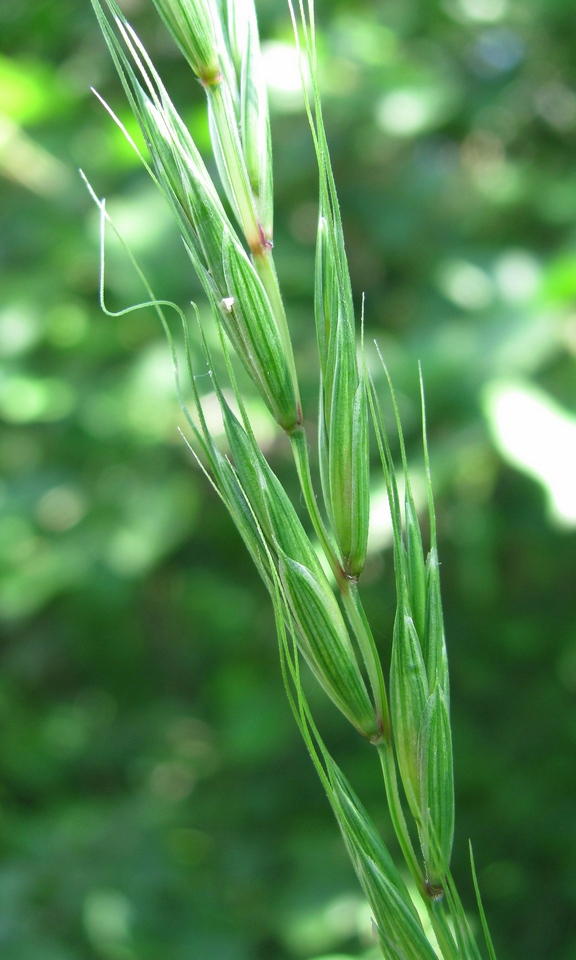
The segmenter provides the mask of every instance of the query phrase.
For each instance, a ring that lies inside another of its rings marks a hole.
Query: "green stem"
[[[389,711],[382,667],[371,628],[368,621],[359,595],[357,582],[346,577],[340,583],[342,597],[347,616],[356,636],[368,675],[371,686],[381,730],[381,735],[384,740],[389,741],[391,736]]]
[[[382,737],[387,740],[390,738],[390,722],[386,691],[381,665],[374,639],[359,596],[357,583],[346,576],[332,544],[318,508],[312,482],[306,434],[304,428],[300,427],[290,438],[304,500],[316,534],[330,565],[338,585],[349,621],[357,640],[366,668],[372,691]]]
[[[217,135],[220,153],[226,168],[227,177],[239,221],[252,255],[255,267],[269,298],[281,338],[299,405],[298,382],[292,344],[271,250],[272,244],[271,238],[265,237],[259,218],[256,201],[250,181],[235,119],[234,110],[229,92],[222,81],[206,87],[211,115]]]
[[[337,581],[340,582],[343,574],[342,568],[331,541],[318,507],[312,481],[309,458],[307,440],[304,428],[301,426],[290,435],[290,439],[301,488],[304,499],[314,530]]]
[[[447,922],[443,903],[431,901],[429,897],[425,897],[425,902],[432,926],[437,940],[445,960],[464,960],[454,940],[454,936]]]
[[[217,135],[220,154],[226,169],[227,178],[232,194],[231,202],[236,208],[236,212],[251,251],[257,249],[261,246],[261,233],[252,190],[250,184],[238,131],[234,109],[229,91],[221,81],[206,87],[208,101],[212,118]]]
[[[395,764],[392,745],[388,740],[377,746],[382,769],[389,809],[395,833],[411,875],[422,898],[426,899],[426,891],[421,869],[409,833],[404,815],[398,790]]]
[[[292,378],[297,402],[300,408],[298,380],[294,357],[292,342],[274,263],[271,248],[264,245],[257,249],[252,251],[254,265],[270,301]]]
[[[418,859],[410,837],[399,794],[392,744],[388,741],[377,745],[382,768],[389,809],[394,830],[410,873],[428,913],[439,946],[442,952],[444,960],[462,960],[458,953],[452,934],[446,922],[443,904],[432,901],[426,887]]]

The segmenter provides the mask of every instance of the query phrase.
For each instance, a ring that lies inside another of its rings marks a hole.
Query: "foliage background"
[[[88,2],[27,0],[0,6],[1,301],[0,306],[0,500],[0,949],[5,960],[297,960],[371,956],[370,924],[330,815],[284,701],[269,605],[230,524],[177,435],[179,416],[165,342],[151,313],[107,320],[97,303],[98,219],[76,171],[83,166],[148,273],[157,294],[186,303],[199,292],[164,205],[88,86],[94,85],[129,123],[120,90]],[[318,5],[326,112],[356,294],[365,292],[367,333],[378,338],[397,387],[411,451],[418,451],[417,359],[424,365],[452,679],[457,791],[456,875],[472,906],[466,840],[471,836],[500,960],[576,957],[576,822],[574,800],[576,655],[574,519],[558,524],[549,508],[553,480],[540,484],[508,463],[487,416],[485,385],[501,377],[519,378],[541,389],[575,422],[576,286],[576,45],[572,4],[564,0],[326,0]],[[293,92],[272,90],[277,208],[276,248],[311,412],[315,402],[311,301],[316,177],[309,133]],[[147,2],[125,3],[202,148],[208,144],[202,92],[179,60]],[[329,742],[389,838],[376,761],[319,694],[315,708]],[[390,557],[384,539],[367,567],[366,601],[386,651],[393,609]],[[143,298],[131,268],[111,244],[107,288],[111,306],[118,308]],[[290,41],[285,5],[263,0],[258,5],[263,36],[274,45]],[[262,424],[276,468],[289,470],[284,442]],[[278,82],[286,47],[268,46]],[[567,434],[566,480],[576,460],[574,433]],[[517,425],[540,448],[534,424]]]

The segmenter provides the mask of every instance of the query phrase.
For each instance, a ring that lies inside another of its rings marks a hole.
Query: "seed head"
[[[218,20],[213,16],[213,5],[202,0],[153,0],[158,11],[191,67],[205,86],[220,82],[221,74],[221,58],[224,45]]]
[[[335,704],[357,729],[370,740],[379,735],[379,728],[375,710],[367,691],[341,611],[308,537],[286,493],[254,442],[221,397],[221,404],[226,432],[239,482],[265,538],[267,548],[273,561],[289,607],[299,648],[318,680]]]

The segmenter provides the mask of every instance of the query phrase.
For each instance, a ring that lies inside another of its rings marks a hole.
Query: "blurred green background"
[[[167,211],[132,152],[88,88],[95,86],[129,126],[127,109],[88,0],[25,0],[0,6],[0,358],[0,626],[0,954],[4,960],[325,960],[374,957],[369,918],[319,785],[284,700],[269,602],[230,523],[177,433],[180,415],[165,341],[150,311],[107,319],[98,306],[99,218],[76,169],[82,166],[144,267],[157,294],[185,305],[200,292]],[[365,293],[367,338],[377,337],[399,394],[411,459],[420,472],[417,360],[424,368],[452,680],[457,794],[456,878],[473,909],[467,843],[471,837],[499,960],[576,959],[576,376],[576,33],[570,0],[326,0],[318,3],[319,41],[326,114],[356,296]],[[295,81],[287,10],[281,0],[260,0],[258,6],[270,85],[276,178],[276,257],[294,334],[309,416],[314,417],[315,351],[311,308],[316,177],[310,139]],[[147,0],[124,3],[202,149],[209,142],[201,89],[177,56]],[[375,760],[321,694],[310,692],[321,729],[387,838],[392,839]],[[382,492],[376,488],[372,550],[366,574],[365,600],[386,658],[393,614],[391,561]],[[144,298],[126,255],[109,244],[106,295],[113,310]],[[292,476],[284,441],[262,417],[261,436],[279,473]]]

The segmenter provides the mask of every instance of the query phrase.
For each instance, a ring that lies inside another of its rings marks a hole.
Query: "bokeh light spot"
[[[38,319],[34,309],[25,303],[15,303],[8,307],[0,313],[0,355],[6,357],[13,357],[25,354],[36,341],[38,337],[39,329]]]
[[[528,301],[536,294],[540,285],[542,271],[538,261],[529,251],[519,250],[509,250],[502,253],[497,260],[495,270],[495,278],[498,289],[503,299],[511,303],[520,303]]]
[[[39,421],[56,421],[64,418],[72,410],[75,400],[75,395],[71,385],[57,378],[36,379],[29,377],[15,376],[6,379],[0,387],[0,412],[9,423],[25,423]]]
[[[302,110],[304,106],[304,99],[302,90],[301,69],[297,50],[294,46],[284,42],[276,41],[266,41],[261,45],[262,57],[262,68],[265,82],[268,90],[271,106],[280,112],[290,112]],[[303,75],[307,77],[306,68]]]
[[[492,282],[488,274],[478,266],[463,260],[452,260],[443,264],[438,273],[438,283],[444,295],[456,305],[466,310],[479,310],[488,306],[493,299],[494,291]]]
[[[59,532],[68,530],[75,526],[83,517],[86,511],[86,504],[85,499],[81,492],[72,487],[61,485],[48,490],[39,500],[36,509],[36,517],[41,526],[50,531]]]
[[[551,518],[561,526],[576,527],[576,419],[544,393],[528,383],[499,381],[493,381],[487,385],[484,395],[484,408],[496,446],[507,461],[536,479],[546,491]]]
[[[508,5],[506,0],[459,0],[458,5],[459,8],[467,19],[477,22],[492,23],[497,22],[503,19],[507,12]]]
[[[416,135],[433,125],[438,116],[440,103],[439,99],[433,90],[429,90],[424,89],[400,89],[392,91],[381,98],[377,106],[376,119],[381,128],[388,133],[398,137],[408,137]]]
[[[134,955],[129,945],[131,908],[127,897],[119,891],[111,888],[102,888],[91,891],[84,901],[83,914],[83,923],[89,940],[98,954],[107,960],[130,960]]]

